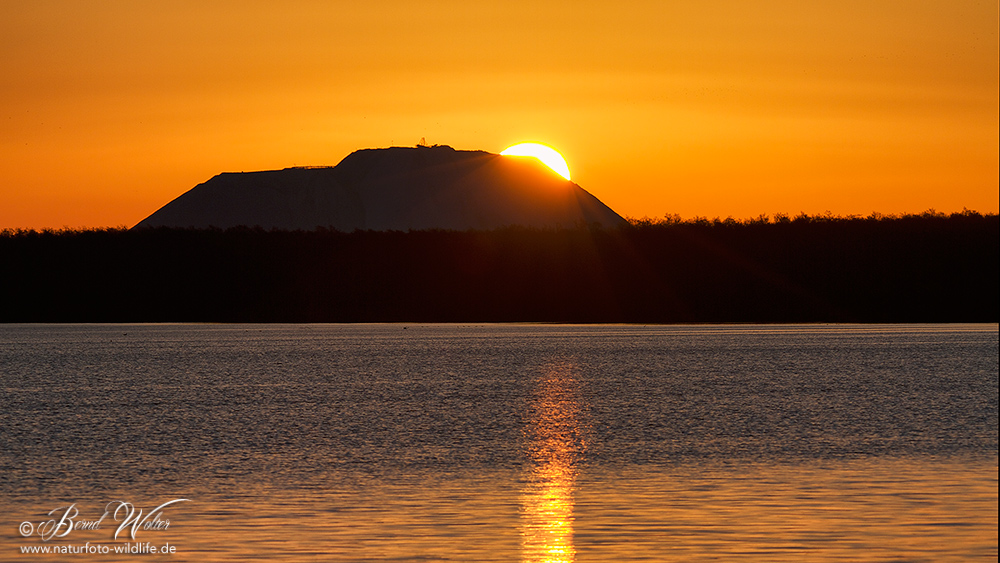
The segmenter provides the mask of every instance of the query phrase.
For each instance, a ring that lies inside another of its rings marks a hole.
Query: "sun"
[[[567,180],[570,180],[570,172],[567,163],[560,153],[554,149],[545,145],[537,143],[520,143],[507,148],[499,154],[509,156],[528,156],[536,158]]]

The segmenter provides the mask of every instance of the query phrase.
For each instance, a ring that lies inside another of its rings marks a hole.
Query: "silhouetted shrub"
[[[246,322],[475,321],[658,322],[998,322],[998,217],[969,211],[947,215],[931,211],[917,215],[852,217],[764,215],[749,220],[665,217],[661,220],[639,219],[620,229],[537,230],[512,227],[493,231],[341,232],[323,229],[312,231],[125,229],[46,231],[7,230],[0,232],[0,273],[4,290],[0,322],[202,321]]]

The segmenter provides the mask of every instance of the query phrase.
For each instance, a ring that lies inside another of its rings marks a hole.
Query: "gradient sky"
[[[541,141],[563,152],[575,181],[624,216],[744,217],[781,212],[853,214],[975,210],[997,213],[1000,154],[998,3],[963,0],[835,1],[772,0],[475,2],[461,1],[88,1],[0,1],[0,228],[131,226],[173,198],[220,172],[335,164],[355,149],[428,143],[498,152],[515,142]]]

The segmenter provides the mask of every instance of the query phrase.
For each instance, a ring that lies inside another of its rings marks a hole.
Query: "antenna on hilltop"
[[[421,137],[420,141],[417,143],[417,147],[429,147],[424,137]]]

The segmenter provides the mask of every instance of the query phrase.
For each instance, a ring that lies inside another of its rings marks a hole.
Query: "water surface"
[[[123,499],[147,510],[171,499],[191,499],[168,508],[169,529],[140,531],[136,540],[176,546],[175,560],[480,561],[948,561],[995,560],[997,553],[997,325],[732,326],[387,325],[0,325],[0,560],[57,557],[18,553],[22,546],[124,543],[109,523],[48,541],[18,533],[21,522],[42,523],[50,510],[76,503],[81,519],[99,517],[110,500]],[[73,558],[120,560],[157,555],[77,554]]]

